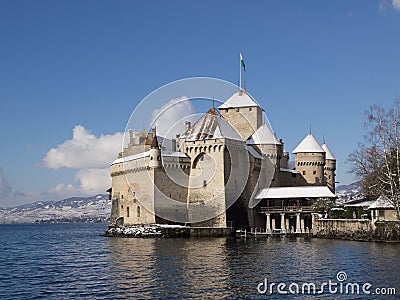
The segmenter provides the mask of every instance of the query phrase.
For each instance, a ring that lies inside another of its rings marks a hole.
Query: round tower
[[[324,169],[324,174],[326,182],[327,185],[332,192],[333,193],[335,193],[335,179],[336,163],[336,159],[326,144],[324,143],[322,147],[326,153],[326,161]]]
[[[272,180],[272,186],[280,186],[279,177],[281,165],[281,160],[283,156],[283,143],[277,139],[270,129],[267,124],[263,124],[263,125],[259,127],[253,135],[246,141],[246,145],[254,147],[273,164],[270,166],[274,168],[274,176]]]
[[[324,173],[325,160],[326,154],[325,152],[310,132],[303,140],[293,151],[293,154],[295,154],[295,168],[300,174],[303,177],[304,181],[303,183],[307,185],[314,185],[321,186],[326,185]]]
[[[157,138],[156,132],[154,130],[154,135],[149,152],[150,156],[149,167],[152,168],[158,168],[162,166],[161,157],[161,150],[160,150]]]

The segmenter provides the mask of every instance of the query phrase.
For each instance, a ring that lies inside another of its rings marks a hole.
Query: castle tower
[[[181,148],[191,160],[191,165],[188,189],[188,214],[189,222],[194,226],[206,227],[227,226],[227,222],[231,220],[227,208],[235,202],[240,194],[241,188],[245,186],[248,177],[243,174],[248,166],[247,160],[248,154],[244,142],[241,137],[231,125],[219,114],[217,110],[213,107],[188,129],[181,137]],[[243,217],[247,219],[247,210],[243,208],[242,212]]]
[[[236,92],[223,104],[219,106],[219,110],[224,119],[228,121],[230,125],[234,127],[239,134],[243,140],[247,140],[262,124],[262,109],[254,99],[244,90],[241,89]]]
[[[324,172],[325,178],[327,185],[332,192],[335,193],[335,177],[336,163],[336,159],[326,144],[324,143],[322,147],[326,153],[326,163],[324,168]]]
[[[154,135],[149,152],[150,156],[149,167],[152,168],[157,168],[161,167],[162,163],[161,162],[161,150],[160,150],[157,138],[156,132],[154,129]]]
[[[293,154],[295,154],[295,169],[300,172],[305,181],[309,185],[313,185],[322,186],[326,184],[325,179],[324,172],[325,160],[326,154],[324,150],[316,140],[311,133],[307,135],[293,151]]]
[[[261,125],[253,135],[246,141],[246,145],[252,146],[256,149],[268,159],[269,159],[272,165],[273,170],[266,170],[268,171],[272,171],[274,172],[273,176],[271,173],[272,181],[272,186],[279,186],[279,174],[281,166],[281,160],[283,156],[283,143],[277,139],[270,129],[266,124]]]

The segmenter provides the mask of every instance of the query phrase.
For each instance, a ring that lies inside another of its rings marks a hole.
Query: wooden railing
[[[292,213],[301,212],[311,212],[313,211],[311,206],[274,206],[272,207],[260,207],[259,212],[262,213],[276,213],[287,212],[287,213],[294,212]]]

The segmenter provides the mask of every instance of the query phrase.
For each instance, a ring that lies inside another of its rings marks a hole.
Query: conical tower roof
[[[260,105],[244,90],[238,90],[220,106],[219,105],[219,109],[230,108],[251,107],[255,107]]]
[[[310,133],[303,139],[293,151],[294,154],[299,153],[322,153],[326,152],[324,150],[316,140],[312,134]]]
[[[242,139],[233,127],[219,114],[215,108],[212,108],[204,114],[188,131],[184,133],[181,137],[189,141],[224,138],[243,141]]]
[[[153,139],[151,143],[151,149],[159,149],[159,144],[157,138],[156,131],[154,131],[154,135]]]
[[[336,159],[326,144],[325,143],[321,146],[322,148],[326,153],[326,159],[329,160],[336,160]]]
[[[246,144],[251,145],[280,145],[282,144],[275,136],[272,132],[270,128],[265,124],[261,125],[256,131],[246,142]]]

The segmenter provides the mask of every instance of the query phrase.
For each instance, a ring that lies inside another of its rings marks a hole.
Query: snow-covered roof
[[[177,151],[161,151],[161,156],[164,157],[164,156],[167,157],[175,157],[184,158],[188,158],[188,157],[185,153]]]
[[[148,150],[147,152],[143,152],[136,154],[128,156],[124,156],[113,161],[111,165],[113,165],[119,163],[130,161],[146,157],[150,155],[150,153]]]
[[[369,209],[394,209],[394,207],[389,201],[387,198],[388,197],[380,196],[376,201],[369,206]]]
[[[326,152],[324,150],[316,140],[312,134],[310,133],[303,139],[293,151],[294,154],[299,153],[322,153]]]
[[[336,160],[336,159],[326,144],[325,143],[321,146],[322,148],[326,153],[326,159],[329,160]]]
[[[119,163],[131,161],[138,159],[141,159],[149,156],[150,154],[150,152],[148,150],[147,152],[143,152],[136,154],[128,156],[125,156],[121,158],[119,158],[113,161],[111,165],[113,165]],[[166,151],[161,151],[161,156],[170,157],[174,157],[185,158],[189,157],[184,153],[180,152]]]
[[[298,198],[332,198],[337,197],[330,190],[327,186],[298,186],[294,187],[272,187],[264,189],[260,189],[254,199],[275,199]]]
[[[343,203],[343,206],[348,207],[360,207],[369,208],[375,201],[366,200],[366,201],[359,202],[357,203],[353,203],[349,204]]]
[[[299,174],[299,172],[295,170],[291,169],[284,168],[280,168],[280,171],[283,172],[289,172],[290,173]]]
[[[233,127],[218,113],[215,108],[211,108],[208,112],[201,117],[188,131],[184,133],[181,137],[186,139],[188,141],[194,141],[210,139],[227,138],[227,139],[238,140],[242,141],[242,139]]]
[[[257,158],[262,159],[263,157],[251,146],[246,146],[247,151],[254,157]]]
[[[220,106],[219,105],[219,109],[230,108],[251,107],[259,106],[258,104],[246,91],[242,90],[238,90]]]
[[[268,144],[269,145],[280,145],[282,144],[275,136],[267,125],[268,124],[264,124],[258,128],[253,134],[246,142],[246,144],[251,145],[257,144],[262,145]]]

